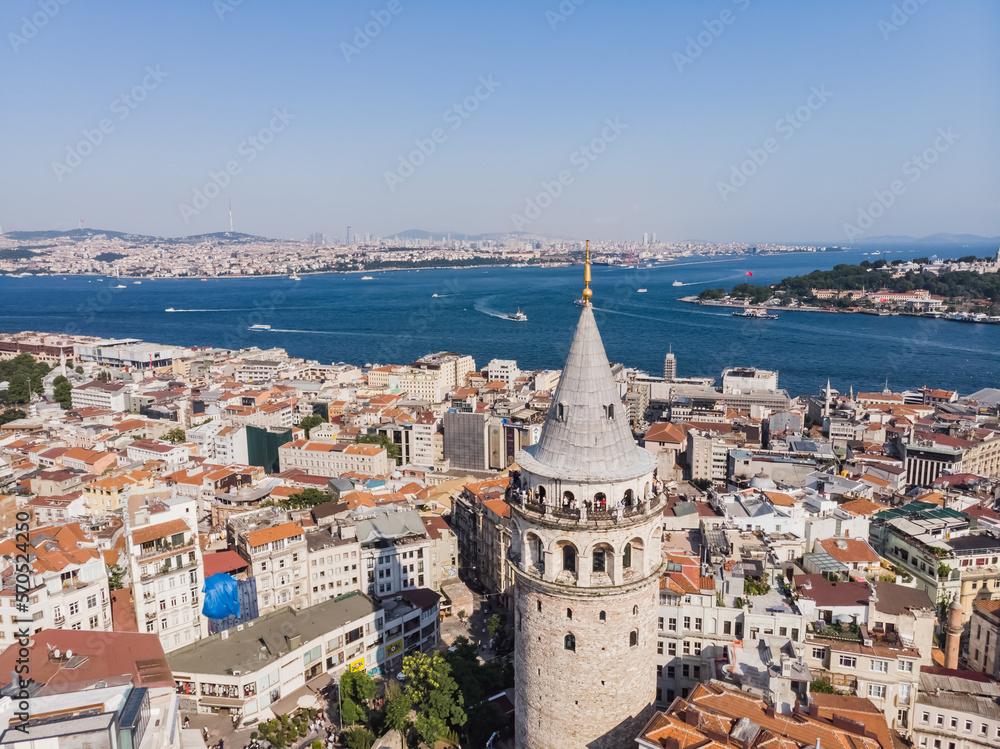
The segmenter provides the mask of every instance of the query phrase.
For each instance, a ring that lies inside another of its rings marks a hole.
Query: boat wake
[[[737,275],[709,280],[681,283],[677,284],[677,287],[699,285],[703,285],[722,282],[742,277],[743,276]]]
[[[315,330],[270,328],[269,332],[320,335],[343,336],[380,337],[396,337],[396,334],[367,332],[345,331],[329,331]]]
[[[483,314],[505,320],[509,319],[507,314],[502,313],[487,307],[485,300],[479,300],[474,305],[474,309]]]

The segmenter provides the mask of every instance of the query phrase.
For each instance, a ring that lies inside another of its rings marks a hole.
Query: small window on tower
[[[556,416],[558,420],[565,420],[565,406],[562,402],[556,404]]]
[[[537,609],[540,613],[542,609],[542,604],[540,600],[538,600],[537,603]]]
[[[630,647],[636,647],[638,644],[638,632],[634,630],[630,634]]]
[[[573,618],[573,614],[572,609],[568,608],[567,608],[566,612],[568,620]]]
[[[575,651],[575,638],[573,634],[567,634],[564,639],[564,648],[567,650]]]
[[[610,404],[605,407],[605,414],[607,419],[614,419],[614,404]]]
[[[606,621],[606,612],[604,611],[600,611],[599,616],[600,621]]]

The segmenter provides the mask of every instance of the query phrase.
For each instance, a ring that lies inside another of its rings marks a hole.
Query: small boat
[[[432,294],[432,298],[439,298],[439,295],[437,293],[433,293],[435,294]]]
[[[254,331],[266,331],[271,330],[271,326],[266,324],[256,324],[250,326],[247,330]]]
[[[361,278],[361,280],[374,280],[372,276],[370,276],[366,275]]]
[[[208,279],[206,278],[200,278],[201,282],[207,282]]]
[[[748,307],[741,311],[736,311],[732,312],[732,316],[757,319],[778,319],[777,315],[767,313],[764,308],[750,308]]]
[[[637,290],[637,293],[647,293],[647,289],[645,288],[641,288]]]
[[[519,309],[514,313],[509,313],[506,318],[513,321],[526,322],[528,319],[525,313],[524,313]]]
[[[127,288],[126,286],[121,284],[118,284],[112,288],[119,289],[123,289]]]
[[[141,285],[142,282],[140,280],[136,280],[132,282],[134,283],[132,284],[137,285]]]
[[[289,280],[296,281],[297,281],[301,280],[299,276],[294,273],[289,276]]]
[[[165,309],[165,312],[175,312],[179,311],[172,307]]]
[[[586,302],[584,299],[580,298],[574,300],[574,305],[580,307],[584,307],[586,306]]]
[[[673,287],[679,287],[684,285],[683,283],[678,280],[675,280],[672,284]]]

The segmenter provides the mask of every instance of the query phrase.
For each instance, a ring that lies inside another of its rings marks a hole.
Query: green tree
[[[503,628],[505,623],[505,618],[498,614],[494,614],[487,620],[487,634],[490,639],[494,638]]]
[[[380,446],[386,449],[389,458],[399,465],[401,461],[401,450],[399,445],[395,443],[384,433],[379,433],[372,435],[359,435],[356,439],[356,443],[365,444],[372,444]]]
[[[444,735],[450,726],[459,727],[466,723],[467,715],[464,709],[464,699],[452,674],[451,664],[439,652],[429,655],[419,652],[404,658],[403,672],[406,677],[405,693],[409,696],[418,713],[416,728],[421,739],[431,746]]]
[[[0,412],[0,425],[7,423],[27,417],[24,411],[17,409],[8,409]]]
[[[64,375],[59,375],[53,380],[54,392],[54,400],[59,403],[64,410],[68,410],[71,406],[72,386],[68,379]]]
[[[30,382],[29,376],[22,371],[18,371],[10,378],[6,395],[6,401],[12,404],[25,404],[29,402],[31,397]]]
[[[125,571],[122,567],[117,564],[107,565],[108,583],[110,590],[117,590],[123,588],[123,579]]]
[[[178,444],[184,442],[186,438],[186,434],[184,429],[180,427],[174,427],[167,432],[164,436],[164,440],[173,444]]]
[[[811,682],[810,687],[810,691],[814,693],[832,694],[836,694],[836,690],[828,679],[818,679]]]
[[[354,700],[349,697],[342,697],[341,702],[341,719],[343,724],[348,725],[353,725],[357,723],[362,722],[366,719],[366,715],[364,711]]]
[[[345,733],[345,740],[349,749],[369,749],[374,743],[376,739],[375,735],[367,728],[355,728],[350,731]]]
[[[84,370],[82,366],[78,365],[75,369],[75,371],[79,374],[84,374]]]
[[[284,501],[276,503],[282,507],[294,509],[300,509],[313,507],[331,500],[331,495],[313,487],[309,487],[291,495]]]
[[[322,416],[315,414],[304,417],[299,423],[298,427],[304,429],[306,438],[309,438],[310,431],[314,428],[325,422]]]
[[[409,724],[409,715],[412,708],[412,702],[409,696],[404,693],[396,682],[391,681],[387,684],[385,696],[385,729],[405,732]]]
[[[366,702],[374,698],[376,693],[376,685],[366,671],[347,671],[342,676],[340,682],[340,686],[342,694],[358,702]]]

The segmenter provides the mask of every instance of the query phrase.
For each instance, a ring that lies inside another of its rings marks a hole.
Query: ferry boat
[[[528,319],[525,313],[524,313],[519,309],[514,313],[509,313],[507,318],[513,321],[526,322]]]
[[[361,280],[374,280],[372,276],[370,276],[366,275],[361,278]]]
[[[121,284],[118,284],[112,288],[119,289],[123,289],[127,288],[126,286]]]
[[[683,283],[678,280],[675,280],[672,284],[673,287],[680,287],[684,285]]]
[[[142,282],[140,280],[136,280],[132,282],[134,283],[132,284],[137,285],[141,285]]]
[[[166,309],[165,308],[165,312],[176,312],[177,310],[175,308],[171,307]]]
[[[439,294],[435,293],[433,295],[432,293],[432,298],[439,298]]]
[[[637,293],[647,293],[647,289],[645,288],[641,288],[637,290]]]
[[[247,330],[254,331],[267,331],[271,329],[271,326],[266,324],[256,324],[250,326]]]
[[[770,314],[763,308],[748,308],[743,309],[742,311],[736,311],[732,312],[732,316],[758,319],[778,319],[778,315]]]
[[[583,298],[579,298],[574,300],[574,305],[578,307],[584,307],[586,306],[586,302]]]

